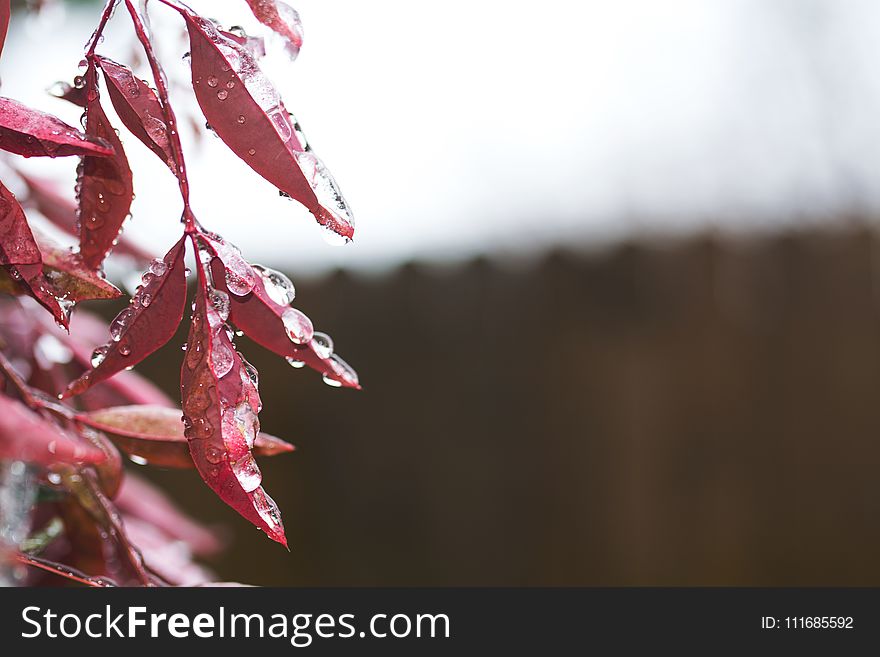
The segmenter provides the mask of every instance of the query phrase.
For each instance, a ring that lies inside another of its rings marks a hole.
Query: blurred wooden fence
[[[260,370],[264,429],[297,443],[298,453],[264,463],[265,486],[281,505],[292,544],[291,554],[264,539],[214,499],[193,473],[158,473],[191,513],[232,527],[237,537],[219,568],[222,575],[260,584],[361,585],[880,584],[880,249],[864,229],[805,233],[738,243],[707,238],[665,245],[629,244],[599,255],[553,254],[528,267],[508,268],[481,260],[446,270],[410,265],[377,280],[338,275],[298,286],[300,307],[335,338],[339,352],[358,369],[365,387],[362,393],[329,389],[307,371],[295,371],[243,339],[239,345]],[[139,368],[175,390],[179,353],[176,346]]]

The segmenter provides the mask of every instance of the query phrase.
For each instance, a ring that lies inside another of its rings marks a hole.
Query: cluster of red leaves
[[[122,453],[139,463],[174,468],[193,468],[220,498],[275,541],[287,545],[280,512],[262,486],[262,476],[255,458],[293,451],[291,444],[260,431],[258,373],[234,345],[235,330],[284,358],[295,367],[310,367],[332,386],[359,388],[356,372],[333,352],[333,341],[293,306],[294,287],[283,274],[248,262],[235,246],[201,226],[189,201],[189,181],[165,78],[139,8],[133,0],[109,0],[85,53],[84,72],[59,96],[84,108],[82,132],[50,115],[0,96],[0,150],[26,157],[80,157],[75,200],[7,162],[24,194],[22,202],[0,181],[0,292],[10,297],[0,303],[0,460],[26,461],[37,478],[43,498],[34,512],[37,530],[28,550],[14,554],[19,561],[93,586],[178,584],[204,580],[206,575],[187,560],[174,559],[172,546],[184,542],[196,557],[219,548],[212,533],[180,515],[161,494],[124,472]],[[333,178],[302,137],[302,131],[259,66],[262,40],[224,29],[175,0],[159,0],[180,14],[189,34],[193,92],[210,126],[233,152],[282,193],[302,203],[323,227],[350,241],[354,228],[351,214]],[[104,94],[127,131],[160,158],[177,180],[183,201],[182,236],[163,257],[154,259],[121,236],[133,200],[133,177],[121,139],[103,107]],[[187,311],[188,245],[196,273],[188,338],[181,367],[181,402],[179,406],[130,369],[171,340]],[[117,298],[122,293],[103,276],[103,264],[111,253],[147,267],[135,294],[106,330],[97,318],[72,309],[78,301]],[[123,5],[145,53],[155,88],[127,67],[95,52],[102,33],[118,5]],[[299,52],[303,36],[296,11],[278,0],[246,0],[257,19],[280,36],[292,58]],[[78,249],[61,248],[28,221],[31,209],[78,241]],[[9,22],[10,0],[0,0],[0,52]]]

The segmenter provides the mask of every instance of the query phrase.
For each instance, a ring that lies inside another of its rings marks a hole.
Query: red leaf
[[[161,260],[154,261],[150,271],[144,274],[144,284],[132,299],[130,305],[117,315],[110,327],[111,341],[104,347],[98,349],[93,357],[94,367],[71,384],[63,396],[68,397],[79,394],[96,384],[140,362],[162,346],[174,335],[183,315],[186,299],[186,278],[184,265],[185,245],[183,236]]]
[[[94,138],[99,138],[111,144],[115,153],[111,157],[101,158],[88,156],[83,158],[79,172],[79,206],[80,250],[85,263],[94,269],[98,268],[117,240],[123,224],[129,213],[133,194],[132,174],[120,141],[102,108],[97,93],[97,80],[94,65],[90,64],[86,74],[89,101],[87,105],[86,134]]]
[[[77,155],[109,156],[113,154],[113,146],[94,135],[85,135],[53,116],[28,107],[12,99],[0,97],[0,149],[28,157],[37,156],[47,156],[51,157]]]
[[[128,67],[99,56],[97,61],[104,74],[111,101],[119,117],[128,130],[153,152],[175,173],[176,169],[170,146],[162,107],[154,90],[143,80],[136,77]]]
[[[348,240],[354,236],[353,218],[334,180],[324,165],[306,146],[296,123],[288,113],[275,88],[259,68],[251,53],[234,40],[224,37],[214,24],[169,0],[161,0],[179,11],[185,19],[190,37],[192,79],[196,97],[208,122],[217,134],[235,154],[285,194],[297,200],[309,209],[321,225]]]
[[[0,54],[2,54],[3,46],[4,46],[11,14],[10,0],[0,0]]]
[[[287,276],[264,267],[250,265],[242,257],[237,248],[216,235],[204,233],[198,237],[200,244],[210,256],[214,282],[217,288],[228,293],[230,301],[230,321],[254,341],[288,360],[295,367],[306,365],[322,374],[326,383],[332,385],[360,389],[357,373],[334,352],[332,340],[326,334],[314,332],[311,320],[300,311],[289,306],[294,297],[293,287]]]
[[[77,215],[77,206],[73,199],[61,194],[50,181],[25,174],[17,170],[18,175],[26,183],[28,190],[27,203],[35,208],[54,225],[70,235],[78,237],[76,229]],[[118,244],[114,248],[114,254],[120,254],[129,256],[139,261],[146,262],[150,261],[154,256],[132,243],[124,236],[120,236]]]
[[[73,463],[79,462],[98,463],[105,459],[104,453],[99,449],[85,442],[35,413],[19,402],[0,393],[0,459],[14,459],[46,465],[62,462]]]
[[[35,237],[42,254],[44,275],[51,285],[56,296],[69,301],[77,302],[85,300],[114,299],[122,295],[121,291],[99,274],[83,265],[81,256],[67,248],[61,247],[37,230]]]
[[[132,405],[101,409],[77,415],[79,421],[106,434],[125,453],[139,458],[154,466],[174,468],[193,468],[194,464],[190,454],[180,410],[156,406]],[[254,455],[269,456],[294,451],[294,446],[279,438],[260,432],[256,438],[253,449]]]
[[[42,256],[20,205],[12,193],[0,182],[0,265],[4,266],[14,280],[22,285],[24,290],[51,312],[56,321],[67,328],[69,303],[63,307],[52,291],[50,282],[45,278],[43,271]]]
[[[252,368],[238,353],[230,339],[225,322],[228,315],[228,299],[226,294],[218,290],[210,290],[207,283],[208,272],[201,268],[186,355],[181,370],[181,383],[185,429],[192,458],[201,477],[221,499],[274,540],[287,546],[279,509],[260,487],[262,476],[251,451],[259,429],[258,413],[261,406]]]
[[[246,0],[256,18],[262,23],[277,33],[285,40],[287,52],[291,59],[295,59],[301,49],[303,38],[303,32],[298,12],[285,3],[278,0]]]

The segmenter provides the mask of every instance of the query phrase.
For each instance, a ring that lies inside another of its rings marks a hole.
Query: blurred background
[[[306,211],[279,195],[204,129],[188,87],[187,41],[174,13],[150,2],[153,25],[184,131],[196,211],[204,224],[239,245],[247,258],[287,271],[297,285],[297,305],[334,338],[339,353],[358,369],[364,391],[333,390],[241,338],[237,345],[261,371],[262,428],[297,444],[296,454],[262,462],[266,488],[283,510],[292,552],[271,543],[214,498],[195,473],[139,468],[196,517],[228,528],[231,549],[213,566],[224,579],[286,585],[879,585],[880,536],[880,250],[875,225],[880,209],[880,4],[866,0],[666,0],[414,3],[401,0],[298,0],[306,39],[295,64],[270,47],[267,67],[315,148],[339,181],[359,222],[353,245],[328,246]],[[99,3],[56,3],[35,17],[15,16],[1,66],[2,92],[76,122],[79,110],[45,94],[52,82],[71,79],[101,7]],[[134,138],[122,134],[133,165],[137,197],[128,234],[159,254],[175,239],[180,208],[173,178]],[[177,391],[181,336],[137,368],[173,395]],[[258,32],[243,1],[190,2],[220,22]],[[107,37],[105,54],[138,65],[127,24],[118,17]],[[72,186],[74,162],[57,161],[51,173]]]

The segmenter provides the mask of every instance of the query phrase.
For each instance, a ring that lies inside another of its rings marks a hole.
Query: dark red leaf
[[[262,23],[277,33],[285,40],[287,53],[292,60],[297,56],[301,48],[303,39],[303,32],[298,12],[285,3],[278,0],[246,0],[256,18]]]
[[[94,65],[90,64],[86,76],[89,93],[86,114],[86,135],[101,139],[111,144],[115,153],[111,156],[102,158],[87,156],[83,158],[79,172],[78,188],[79,192],[79,207],[80,251],[87,266],[97,269],[114,245],[129,213],[133,194],[132,174],[118,136],[101,107],[97,92],[97,80]]]
[[[251,451],[259,429],[258,414],[261,404],[255,381],[256,374],[235,349],[225,323],[228,313],[228,298],[225,292],[210,289],[207,282],[208,271],[201,269],[186,354],[181,370],[181,382],[185,431],[193,461],[201,477],[221,499],[274,540],[287,546],[279,509],[261,487],[262,476]]]
[[[15,281],[21,285],[25,291],[51,312],[56,321],[66,328],[68,323],[70,303],[60,301],[52,291],[52,286],[43,273],[42,256],[27,222],[22,208],[12,193],[0,182],[0,263]]]
[[[133,405],[101,409],[77,415],[77,419],[84,424],[107,434],[112,441],[124,452],[154,466],[174,468],[193,468],[194,464],[190,454],[180,410],[158,406]],[[279,438],[260,432],[256,438],[252,453],[261,456],[270,456],[294,451],[294,446]]]
[[[52,182],[17,171],[18,175],[26,184],[28,189],[27,204],[35,208],[54,225],[70,235],[78,237],[78,233],[76,229],[77,215],[77,206],[73,198],[63,195]],[[154,256],[130,241],[123,234],[114,248],[114,253],[129,256],[143,262],[151,260]]]
[[[98,64],[103,71],[111,101],[119,117],[128,130],[153,152],[175,173],[176,169],[170,146],[162,107],[154,90],[143,80],[135,76],[128,67],[103,57],[97,57]]]
[[[235,247],[217,235],[204,233],[198,239],[205,252],[210,255],[213,278],[216,288],[228,293],[230,301],[230,321],[254,341],[288,360],[293,367],[308,366],[322,374],[327,384],[360,389],[357,373],[334,352],[332,340],[326,334],[314,332],[311,320],[300,311],[289,306],[294,296],[293,286],[284,274],[267,268],[248,264]]]
[[[53,96],[71,103],[79,107],[86,108],[88,101],[88,94],[84,82],[83,76],[77,76],[73,85],[60,81],[55,84],[47,91]]]
[[[216,133],[235,154],[281,191],[306,206],[321,225],[350,241],[354,233],[353,219],[336,183],[324,165],[308,148],[296,123],[285,108],[274,86],[262,72],[251,53],[234,40],[224,37],[213,23],[168,0],[161,0],[179,11],[185,18],[190,37],[192,79],[196,97],[208,122]]]
[[[185,245],[183,236],[161,260],[154,261],[150,271],[144,274],[144,284],[132,299],[130,305],[117,315],[110,327],[111,341],[104,347],[97,349],[93,357],[93,367],[70,385],[64,395],[68,397],[79,394],[94,385],[140,362],[162,346],[174,335],[183,315],[186,299],[186,279],[184,263]]]
[[[12,99],[0,97],[0,149],[28,157],[37,156],[47,156],[52,157],[76,155],[109,156],[113,154],[113,145],[93,135],[85,135],[53,116],[28,107]]]
[[[11,14],[10,0],[0,0],[0,54],[2,54],[3,46],[4,46]]]
[[[46,465],[62,462],[73,463],[99,463],[105,459],[104,452],[42,417],[18,401],[4,395],[0,394],[0,459],[14,459]]]

